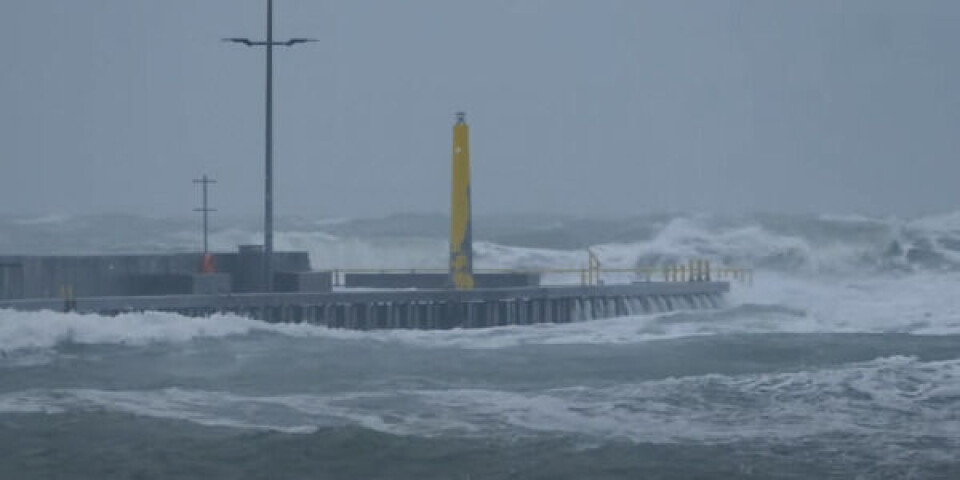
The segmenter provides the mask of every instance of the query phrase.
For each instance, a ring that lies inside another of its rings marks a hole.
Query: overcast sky
[[[320,41],[275,53],[277,213],[329,217],[381,215],[398,212],[447,212],[451,130],[455,110],[466,110],[471,124],[474,210],[478,213],[546,212],[612,216],[655,211],[864,213],[907,215],[960,208],[960,1],[641,1],[637,0],[419,1],[276,0],[276,37],[313,37]],[[264,57],[261,50],[220,42],[220,37],[264,37],[265,0],[38,0],[0,2],[0,214],[128,212],[149,215],[189,215],[199,198],[191,179],[206,172],[220,181],[212,190],[214,206],[229,214],[262,214]]]

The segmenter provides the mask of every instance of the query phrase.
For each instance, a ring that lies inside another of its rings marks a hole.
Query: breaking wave
[[[711,259],[715,264],[803,274],[848,274],[890,272],[960,271],[960,214],[906,221],[827,216],[814,218],[779,217],[759,217],[726,219],[709,216],[678,216],[648,225],[648,234],[632,240],[594,244],[589,246],[606,266],[654,266],[682,263],[691,258]],[[586,262],[584,250],[557,250],[527,247],[511,247],[482,241],[477,248],[477,264],[499,268],[549,268],[578,266]]]
[[[960,360],[924,362],[912,357],[892,356],[865,362],[799,372],[734,375],[714,374],[655,380],[604,387],[574,386],[532,392],[484,389],[451,389],[273,395],[254,395],[175,388],[141,391],[115,391],[92,389],[25,390],[0,395],[0,413],[58,413],[104,409],[143,416],[181,420],[203,425],[276,430],[292,433],[310,433],[325,427],[356,426],[397,435],[436,436],[489,436],[503,433],[511,436],[564,433],[603,439],[617,438],[646,443],[723,443],[754,439],[790,439],[825,434],[880,435],[904,439],[937,438],[948,441],[953,449],[959,442],[960,416],[944,406],[960,401]]]
[[[295,331],[298,327],[294,325],[276,326],[253,320],[234,316],[216,315],[206,318],[191,318],[170,313],[150,312],[123,314],[114,317],[71,313],[47,312],[19,312],[0,309],[0,347],[5,353],[23,349],[41,349],[54,347],[63,344],[100,344],[145,345],[155,343],[178,343],[200,338],[215,338],[249,334],[253,332],[282,330]]]
[[[945,271],[960,271],[960,212],[909,219],[884,218],[844,215],[765,215],[731,216],[696,214],[671,215],[663,214],[605,220],[546,217],[495,217],[476,220],[476,265],[481,268],[576,268],[586,263],[586,248],[594,249],[605,265],[613,267],[652,266],[681,262],[693,257],[711,259],[717,264],[796,273],[829,273]],[[315,268],[444,268],[446,259],[445,217],[406,215],[380,219],[327,221],[287,219],[278,224],[277,248],[309,251]],[[0,252],[14,253],[130,252],[135,250],[180,251],[196,249],[198,236],[193,221],[154,219],[130,216],[94,216],[84,217],[0,218]],[[259,222],[223,219],[210,240],[217,250],[232,251],[237,245],[260,242]],[[104,240],[103,231],[124,232]]]
[[[551,234],[560,237],[571,236],[583,228],[630,232],[608,237],[587,237],[578,245],[554,247],[542,231],[483,236],[475,244],[475,264],[480,268],[545,269],[582,267],[586,262],[586,248],[594,251],[606,267],[653,267],[686,262],[690,258],[710,259],[718,265],[805,274],[858,274],[960,271],[960,213],[909,220],[840,216],[801,217],[782,216],[723,217],[704,215],[688,215],[649,219],[613,221],[608,225],[583,226],[578,221],[552,226]],[[298,231],[279,234],[278,241],[284,248],[309,250],[315,268],[443,268],[446,250],[445,238],[405,236],[385,238],[356,236],[346,228],[342,231]],[[235,235],[222,245],[235,244]]]
[[[425,348],[495,349],[531,345],[594,344],[626,344],[681,337],[749,333],[906,333],[918,335],[960,335],[960,297],[954,294],[960,287],[960,274],[913,274],[909,281],[887,276],[857,278],[811,279],[769,273],[751,286],[736,286],[727,300],[727,306],[719,310],[703,311],[686,310],[566,324],[547,324],[433,331],[406,330],[362,331],[341,330],[306,324],[270,324],[232,315],[215,315],[204,318],[190,318],[168,313],[151,312],[122,314],[112,317],[53,312],[20,312],[0,309],[0,349],[9,352],[24,349],[48,349],[63,344],[102,344],[143,345],[155,343],[178,343],[205,338],[227,338],[255,334],[269,334],[293,337],[375,341]]]

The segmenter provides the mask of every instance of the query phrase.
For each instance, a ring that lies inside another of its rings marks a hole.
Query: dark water
[[[482,478],[798,478],[958,478],[960,465],[945,456],[938,459],[917,458],[892,461],[883,453],[866,447],[879,440],[850,434],[826,434],[794,441],[737,441],[719,445],[637,443],[614,439],[599,444],[564,435],[496,440],[453,438],[414,438],[378,433],[353,427],[325,428],[311,435],[289,435],[267,432],[237,432],[226,429],[202,428],[166,420],[149,420],[121,414],[94,413],[59,417],[21,416],[3,422],[4,431],[12,433],[26,431],[32,434],[16,440],[5,434],[0,445],[15,459],[0,466],[3,478],[264,478],[357,478],[380,479],[411,478],[477,479]],[[899,443],[897,448],[922,449],[940,448],[936,439]]]
[[[313,335],[292,331],[252,333],[137,345],[60,342],[51,351],[17,350],[3,360],[0,400],[0,478],[798,478],[960,478],[960,335],[784,333],[712,335],[616,344],[549,344],[563,335],[521,345],[470,349],[456,343],[457,332],[400,336],[387,334]],[[516,330],[501,333],[502,340],[524,334]]]

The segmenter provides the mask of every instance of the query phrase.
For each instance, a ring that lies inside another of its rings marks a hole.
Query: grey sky
[[[466,109],[471,123],[474,209],[479,213],[534,212],[617,215],[663,210],[825,212],[908,214],[955,209],[960,203],[960,54],[960,2],[890,1],[450,1],[344,1],[276,0],[277,37],[309,36],[320,42],[277,52],[277,213],[319,216],[363,216],[405,211],[445,212],[448,203],[450,130],[455,110]],[[127,212],[154,215],[187,215],[198,199],[190,180],[205,172],[221,181],[213,190],[214,205],[227,213],[260,215],[262,198],[263,53],[218,41],[227,36],[263,37],[264,0],[37,0],[0,3],[0,214]]]

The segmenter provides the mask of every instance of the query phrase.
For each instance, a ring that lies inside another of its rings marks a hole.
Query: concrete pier
[[[629,315],[688,309],[717,308],[729,287],[728,282],[639,282],[631,284],[583,286],[565,286],[461,290],[345,291],[321,293],[248,293],[226,294],[101,297],[82,297],[68,300],[58,299],[14,300],[0,301],[0,308],[35,311],[46,310],[111,315],[133,312],[153,311],[170,312],[194,317],[218,314],[232,314],[273,322],[307,323],[337,328],[366,330],[379,329],[432,329],[473,328],[540,323],[564,323]]]
[[[77,297],[94,297],[206,293],[225,289],[230,292],[253,292],[260,283],[263,250],[257,246],[243,246],[235,253],[213,253],[212,257],[218,273],[225,274],[228,286],[210,285],[211,280],[189,278],[199,274],[203,253],[64,256],[0,255],[0,300],[11,300],[29,298],[51,298],[62,297],[68,288]],[[273,263],[276,272],[303,274],[310,271],[310,261],[307,252],[275,252]]]

